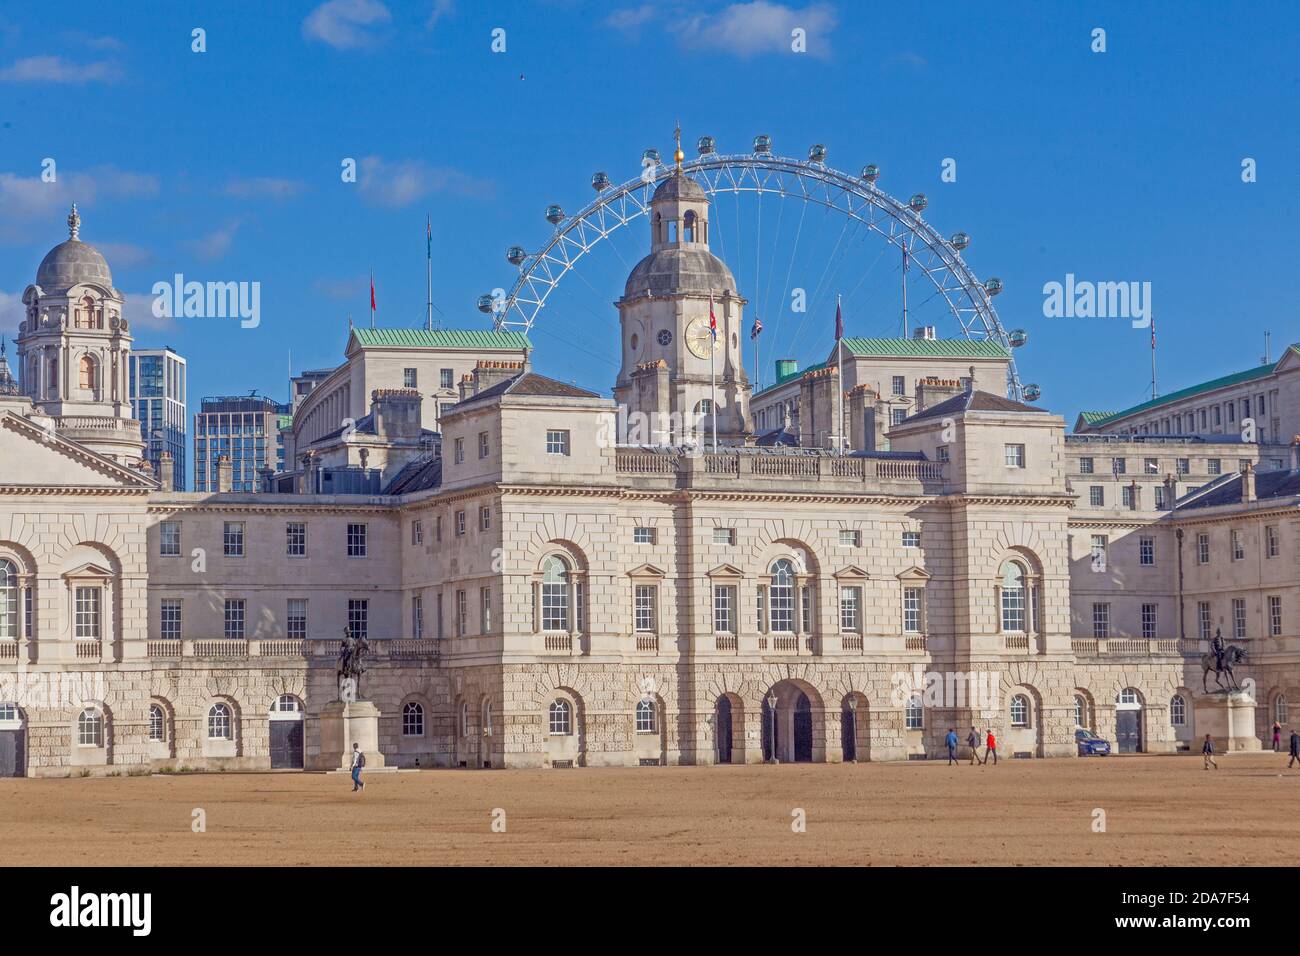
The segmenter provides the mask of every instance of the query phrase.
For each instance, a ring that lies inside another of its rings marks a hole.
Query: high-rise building
[[[139,349],[132,352],[130,358],[129,395],[135,417],[140,423],[146,459],[153,467],[156,474],[160,474],[159,462],[162,451],[170,452],[173,460],[173,478],[171,490],[183,491],[187,489],[186,450],[187,424],[186,397],[187,375],[186,359],[169,347],[158,349]]]
[[[211,492],[218,490],[217,473],[220,456],[229,456],[231,463],[231,491],[253,492],[259,489],[259,471],[265,467],[276,468],[279,458],[279,416],[288,414],[288,407],[264,395],[205,397],[195,418],[195,462],[194,491]]]

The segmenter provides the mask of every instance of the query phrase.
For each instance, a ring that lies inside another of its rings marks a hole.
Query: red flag
[[[837,299],[837,304],[835,326],[835,338],[837,341],[843,338],[844,332],[840,302]]]
[[[372,312],[376,311],[376,302],[374,281],[372,274],[370,281],[370,307]]]
[[[717,325],[714,310],[713,297],[711,292],[710,296],[709,319],[709,325],[711,337],[716,342],[717,334]]]
[[[1156,326],[1154,316],[1152,316],[1150,321],[1151,331],[1151,347],[1154,351],[1156,347]]]

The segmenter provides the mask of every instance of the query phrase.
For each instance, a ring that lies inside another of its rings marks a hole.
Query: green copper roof
[[[882,338],[866,338],[844,337],[843,347],[855,356],[925,357],[958,357],[1007,359],[1010,355],[1002,345],[992,340],[952,339]]]
[[[799,378],[807,372],[825,367],[827,363],[824,362],[811,365],[805,368],[797,369],[788,374],[778,377],[777,381],[770,385],[762,388],[756,394],[760,394],[783,385],[789,382]]]
[[[1116,413],[1108,411],[1107,412],[1097,411],[1082,411],[1080,416],[1085,424],[1091,425],[1103,420],[1113,417]]]
[[[508,350],[531,349],[532,345],[524,333],[511,331],[449,329],[431,330],[416,328],[357,328],[352,329],[352,335],[360,347],[436,348],[488,350]]]
[[[1204,393],[1266,377],[1274,372],[1277,363],[1271,363],[1228,375],[1166,394],[1095,421],[1087,422],[1091,425],[1103,425],[1125,417]],[[1290,346],[1288,350],[1300,354],[1300,347]]]

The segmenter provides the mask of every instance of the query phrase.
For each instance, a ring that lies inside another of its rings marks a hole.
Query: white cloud
[[[493,193],[492,184],[449,167],[436,167],[419,160],[387,161],[376,155],[361,158],[358,183],[363,199],[374,205],[396,208],[404,206],[433,193],[449,193],[457,195],[482,197]]]
[[[4,336],[7,341],[11,343],[17,334],[19,324],[23,321],[25,313],[24,307],[21,301],[21,292],[10,293],[0,290],[0,335]],[[9,354],[12,369],[13,363],[13,355],[11,350]]]
[[[142,330],[156,331],[174,328],[176,319],[169,316],[158,317],[153,314],[153,304],[155,297],[151,292],[123,293],[125,300],[123,315],[126,319],[131,333],[136,334]]]
[[[267,177],[234,178],[226,184],[224,191],[228,195],[239,198],[264,198],[280,200],[291,198],[301,192],[306,187],[303,182],[295,180]]]
[[[131,243],[109,242],[97,242],[93,244],[103,254],[111,269],[122,267],[129,268],[149,262],[153,257],[152,253],[143,247]]]
[[[201,258],[209,261],[220,258],[228,252],[241,224],[239,220],[233,220],[227,224],[197,239],[187,241],[183,244]]]
[[[314,290],[319,294],[331,299],[340,301],[355,300],[359,301],[365,300],[368,295],[368,276],[358,276],[350,278],[341,278],[319,279],[313,283]]]
[[[87,208],[99,199],[154,197],[160,190],[157,176],[121,170],[112,166],[101,166],[67,173],[59,169],[55,182],[44,182],[39,175],[26,176],[11,172],[0,172],[0,209],[4,210],[3,220],[7,223],[22,221],[48,221],[53,225],[61,222],[72,202],[77,202],[84,216]]]
[[[928,62],[924,57],[913,51],[902,51],[886,58],[883,65],[886,69],[901,69],[916,72],[922,72],[927,68]]]
[[[831,4],[820,1],[801,8],[765,0],[731,4],[715,13],[695,13],[684,4],[646,4],[617,11],[605,19],[608,26],[630,33],[638,31],[648,23],[662,21],[684,48],[707,49],[744,57],[765,53],[792,53],[793,30],[797,28],[804,30],[808,56],[823,57],[829,54],[829,36],[838,23],[838,15]]]
[[[438,21],[447,15],[454,13],[455,8],[455,4],[454,0],[433,0],[431,12],[426,24],[428,28],[434,27]]]
[[[302,29],[304,37],[322,42],[337,49],[353,49],[374,47],[379,43],[379,39],[371,28],[378,24],[388,23],[392,19],[388,8],[378,0],[329,0],[310,13],[303,22]]]
[[[88,49],[120,51],[125,49],[125,44],[117,38],[108,35],[96,36],[79,31],[70,31],[63,34],[64,40],[70,43],[82,46]]]
[[[0,80],[11,82],[52,83],[80,85],[95,82],[111,83],[121,78],[123,74],[119,64],[109,61],[78,63],[61,56],[41,55],[20,59],[11,66],[0,71]]]

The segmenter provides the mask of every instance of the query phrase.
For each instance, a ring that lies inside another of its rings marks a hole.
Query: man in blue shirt
[[[956,756],[956,750],[958,743],[958,738],[953,728],[950,727],[945,738],[948,754],[948,764],[953,765],[957,763]]]

